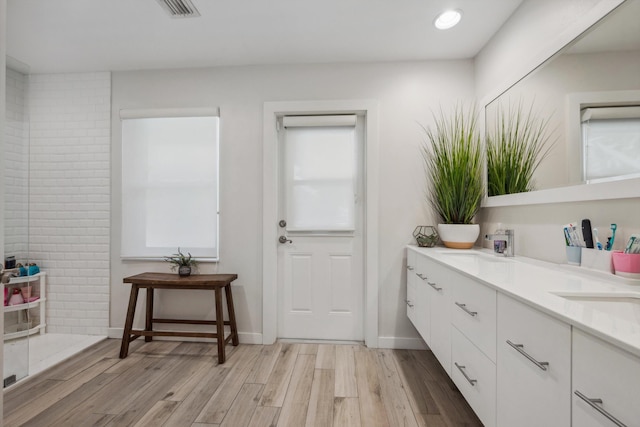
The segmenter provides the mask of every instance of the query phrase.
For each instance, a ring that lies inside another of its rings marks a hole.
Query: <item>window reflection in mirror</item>
[[[630,142],[620,142],[620,138],[638,141],[640,133],[636,134],[637,127],[626,128],[625,136],[615,137],[616,141],[608,147],[625,147],[623,151],[610,150],[606,161],[609,165],[607,173],[600,171],[604,166],[598,156],[589,159],[583,155],[589,151],[583,146],[581,110],[588,108],[640,105],[640,19],[640,1],[629,1],[618,8],[582,36],[486,106],[486,129],[492,129],[497,109],[520,102],[524,105],[533,105],[541,117],[550,117],[549,128],[553,130],[557,143],[551,154],[541,163],[534,176],[535,190],[553,188],[612,179],[637,177],[637,170],[612,161],[613,158],[633,155],[638,163],[640,144],[628,149]],[[585,180],[588,166],[592,173],[607,175]],[[620,168],[619,174],[611,171]]]
[[[583,155],[584,160],[583,171],[583,178],[585,182],[599,182],[619,178],[633,178],[640,177],[640,106],[617,106],[615,107],[594,107],[586,108],[581,111]]]

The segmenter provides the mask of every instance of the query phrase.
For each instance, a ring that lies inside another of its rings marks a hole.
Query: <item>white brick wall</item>
[[[19,262],[24,262],[27,256],[28,226],[28,121],[26,106],[28,76],[7,68],[6,85],[6,125],[5,129],[3,169],[5,192],[4,214],[5,224],[5,255],[14,255]]]
[[[49,332],[106,335],[109,324],[110,167],[111,75],[107,72],[96,73],[38,74],[30,76],[29,99],[31,118],[30,183],[30,258],[48,272],[47,324]]]

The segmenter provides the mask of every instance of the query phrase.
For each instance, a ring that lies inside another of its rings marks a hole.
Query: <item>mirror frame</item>
[[[585,184],[580,184],[498,196],[486,196],[481,204],[483,208],[574,202],[632,198],[640,197],[640,178]],[[480,131],[485,134],[486,109],[488,105],[520,81],[524,79],[558,55],[588,32],[596,28],[599,23],[619,7],[624,4],[626,0],[620,0],[617,4],[604,10],[596,7],[589,16],[585,16],[584,22],[576,26],[574,36],[560,37],[549,43],[543,50],[525,74],[504,84],[501,90],[494,91],[484,98],[481,104]]]

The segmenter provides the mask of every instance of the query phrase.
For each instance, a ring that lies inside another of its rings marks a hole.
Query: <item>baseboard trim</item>
[[[422,350],[428,350],[429,348],[421,338],[393,337],[378,337],[378,348],[395,349]],[[261,333],[239,332],[239,339],[241,344],[263,344],[263,336]],[[209,342],[213,342],[216,340],[203,338],[175,337],[155,337],[156,340],[181,341]],[[108,338],[121,339],[123,334],[123,328],[108,328]]]
[[[429,349],[425,342],[420,338],[392,337],[378,337],[378,348],[395,349],[420,350],[427,350]]]
[[[262,334],[256,333],[239,332],[238,337],[241,344],[262,344]],[[215,339],[205,338],[175,337],[154,337],[154,340],[180,341],[203,342],[215,342]],[[108,338],[122,339],[124,328],[108,328]]]

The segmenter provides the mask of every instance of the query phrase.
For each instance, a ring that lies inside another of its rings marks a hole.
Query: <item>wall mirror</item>
[[[640,19],[640,1],[628,0],[552,57],[485,106],[485,124],[487,131],[493,127],[500,109],[504,110],[521,104],[526,111],[531,107],[535,116],[549,120],[548,129],[555,144],[550,154],[542,163],[534,175],[535,191],[513,195],[488,197],[484,206],[501,206],[508,205],[640,196],[640,108],[634,108],[640,106]],[[618,131],[605,156],[591,145],[586,145],[583,135],[590,125],[593,139],[594,110],[601,114],[607,107],[614,123],[635,115],[637,121],[626,127],[624,136]],[[584,175],[595,166],[599,169],[609,163],[609,169],[621,171]],[[634,159],[636,166],[627,167],[630,159]],[[611,112],[613,106],[624,107]],[[620,118],[615,115],[625,109]],[[563,197],[570,192],[571,198]],[[628,190],[618,192],[622,187]]]

